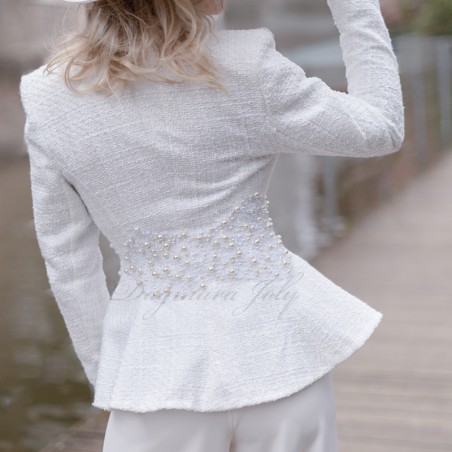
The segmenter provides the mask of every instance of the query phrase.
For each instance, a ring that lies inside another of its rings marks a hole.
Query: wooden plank
[[[50,444],[43,448],[40,452],[59,452],[63,451],[68,452],[102,452],[103,441],[109,413],[102,410],[92,410],[93,414],[91,414],[85,419],[83,419],[75,424],[61,435],[54,439]]]

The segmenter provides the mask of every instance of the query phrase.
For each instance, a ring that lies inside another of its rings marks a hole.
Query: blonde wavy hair
[[[124,88],[130,81],[146,79],[169,85],[191,81],[197,83],[205,83],[228,92],[204,45],[211,32],[217,40],[214,17],[204,12],[200,7],[203,0],[98,0],[93,3],[77,4],[77,13],[81,19],[72,30],[63,32],[53,43],[51,50],[50,57],[45,69],[49,73],[54,72],[58,66],[65,65],[63,76],[66,85],[74,92],[82,94],[93,92],[100,92],[109,96]],[[168,69],[181,78],[179,81],[160,75],[160,69]],[[88,80],[93,80],[85,89],[76,88],[74,82]],[[156,49],[157,58],[153,58],[150,49]]]

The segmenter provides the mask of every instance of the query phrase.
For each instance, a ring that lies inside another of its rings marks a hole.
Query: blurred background
[[[63,321],[51,296],[33,228],[28,160],[23,135],[24,117],[18,91],[20,76],[43,64],[48,53],[48,45],[61,29],[63,22],[70,23],[75,8],[57,0],[0,0],[0,350],[0,451],[38,451],[77,422],[93,414],[90,402],[92,396],[81,367],[73,352]],[[391,323],[391,305],[385,310],[358,281],[353,253],[345,254],[345,262],[334,244],[349,237],[358,254],[364,242],[353,242],[372,214],[438,167],[443,167],[452,146],[452,0],[381,0],[381,6],[399,62],[406,110],[406,137],[402,150],[395,154],[371,159],[326,157],[282,154],[275,169],[269,193],[275,226],[287,247],[322,268],[330,277],[342,274],[344,286],[387,314],[387,336],[397,343],[397,329],[403,320],[399,316]],[[415,388],[403,401],[396,417],[405,419],[417,409],[421,414],[405,429],[386,430],[374,419],[365,425],[367,437],[360,446],[356,442],[362,429],[358,404],[344,406],[350,395],[345,388],[364,367],[368,370],[367,381],[376,375],[365,359],[351,358],[349,369],[337,374],[339,431],[343,452],[404,451],[452,451],[452,356],[433,352],[436,343],[430,342],[431,348],[422,351],[440,365],[442,390],[431,403],[426,401],[425,390],[435,382],[423,374],[422,399]],[[336,90],[346,91],[346,78],[337,32],[325,0],[229,0],[226,10],[217,19],[217,27],[237,29],[266,26],[275,33],[277,50],[304,68],[308,76],[318,76]],[[448,351],[452,344],[450,335],[451,291],[450,273],[438,283],[441,288],[441,314],[430,327],[442,332],[438,340]],[[440,198],[442,203],[432,215],[452,216],[448,179],[452,179],[452,171],[441,174],[446,186],[433,191],[426,185],[421,204],[411,203],[408,212],[427,208]],[[118,264],[105,239],[101,237],[104,264],[110,291],[116,286]],[[451,240],[440,242],[441,258],[435,276],[451,269],[452,247]],[[403,399],[404,384],[391,391],[381,383],[381,393],[373,392],[374,402],[382,393],[388,400]],[[420,244],[414,229],[408,229],[410,249]],[[408,327],[415,337],[422,337],[419,319]],[[436,233],[425,224],[417,233],[428,238]],[[429,426],[430,437],[416,435],[420,425]],[[372,406],[369,397],[361,407],[365,412]],[[383,243],[390,229],[380,229]],[[382,332],[381,351],[392,347],[384,342]],[[452,234],[441,222],[443,236]],[[380,420],[385,417],[385,406],[380,405]],[[407,347],[399,359],[413,353]],[[69,450],[61,439],[59,449]],[[418,305],[431,312],[431,306]],[[417,265],[415,258],[410,265]]]

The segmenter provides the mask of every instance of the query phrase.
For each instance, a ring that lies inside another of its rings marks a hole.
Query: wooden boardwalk
[[[109,413],[92,407],[93,411],[92,415],[78,422],[65,432],[53,440],[50,444],[43,448],[40,452],[98,452],[102,452],[103,440]]]
[[[363,347],[333,371],[336,390],[338,428],[341,452],[452,452],[452,151],[426,171],[390,201],[364,218],[347,237],[334,245],[311,263],[331,279],[383,313],[383,319],[374,334]]]
[[[335,385],[340,452],[452,452],[452,189],[452,151],[438,163],[422,174],[406,189],[355,225],[348,236],[338,241],[313,260],[312,264],[332,280],[383,313],[383,320],[373,335],[364,346],[332,372]],[[95,409],[93,416],[79,423],[47,447],[41,452],[66,451],[101,452],[103,437],[108,414]]]

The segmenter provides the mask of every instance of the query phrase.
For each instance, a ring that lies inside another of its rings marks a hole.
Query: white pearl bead
[[[290,262],[286,259],[288,252],[281,244],[281,237],[273,232],[273,223],[269,215],[267,206],[269,203],[267,197],[255,192],[253,196],[243,199],[233,208],[228,217],[223,218],[213,227],[208,227],[201,233],[198,228],[197,234],[191,234],[186,230],[176,234],[156,233],[151,228],[147,229],[131,228],[131,235],[124,242],[124,251],[121,257],[130,265],[123,273],[131,273],[139,286],[150,282],[155,298],[163,294],[169,297],[172,292],[170,282],[175,284],[177,289],[172,296],[176,298],[183,298],[198,285],[203,288],[207,287],[207,281],[224,281],[224,274],[229,275],[230,281],[247,281],[253,269],[257,277],[263,273],[279,276],[282,271],[288,272],[291,268]],[[179,255],[173,245],[184,254],[185,260]],[[266,254],[255,254],[256,250],[263,251],[265,246]],[[149,273],[153,279],[145,277]],[[175,252],[169,253],[170,248]],[[173,258],[168,260],[169,255]],[[264,264],[269,263],[270,267]]]

